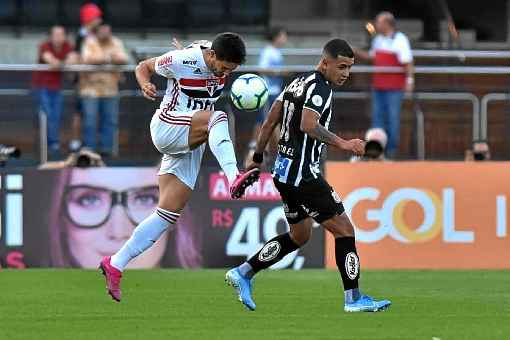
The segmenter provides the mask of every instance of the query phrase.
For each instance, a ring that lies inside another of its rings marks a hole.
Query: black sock
[[[277,236],[265,243],[265,245],[254,255],[247,261],[251,266],[255,274],[260,270],[265,269],[278,262],[285,256],[295,250],[299,248],[291,238],[289,233],[285,233]]]
[[[360,276],[360,266],[355,244],[355,237],[339,237],[335,239],[335,249],[336,263],[341,275],[345,292],[346,291],[352,289],[358,288],[358,280]]]

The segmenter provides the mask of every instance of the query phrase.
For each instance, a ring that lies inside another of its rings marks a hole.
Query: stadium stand
[[[268,25],[284,25],[290,33],[286,61],[287,65],[314,65],[317,59],[316,53],[292,52],[292,48],[304,49],[318,47],[334,35],[340,35],[359,47],[368,46],[369,36],[364,29],[365,19],[339,19],[321,16],[321,11],[309,3],[302,8],[292,7],[293,19],[286,19],[283,5],[267,1],[244,0],[238,1],[222,1],[220,6],[211,6],[211,0],[146,0],[132,1],[128,7],[120,0],[98,1],[103,8],[106,21],[112,24],[116,35],[121,37],[132,54],[132,62],[154,55],[154,50],[164,51],[169,48],[173,35],[186,42],[213,37],[213,32],[230,29],[243,32],[250,49],[256,50],[248,56],[248,66],[257,63],[257,49],[265,44],[262,33]],[[36,59],[36,47],[50,25],[56,22],[66,25],[74,35],[78,26],[78,7],[84,2],[79,0],[57,1],[46,4],[32,0],[6,0],[0,11],[0,26],[8,28],[0,33],[0,64],[32,64]],[[468,102],[448,103],[432,100],[419,102],[425,112],[426,154],[427,159],[461,159],[465,148],[469,146],[472,138],[472,105]],[[33,159],[37,153],[37,140],[31,136],[37,135],[37,123],[34,117],[34,103],[29,93],[30,72],[0,71],[3,75],[0,80],[0,89],[23,89],[21,96],[4,96],[0,108],[2,115],[2,134],[5,143],[16,141]],[[137,87],[132,74],[127,72],[121,87],[125,96],[121,99],[120,156],[135,162],[141,162],[147,152],[158,158],[148,141],[148,136],[140,136],[137,127],[147,124],[152,110],[142,98],[132,95]],[[507,92],[506,75],[458,75],[418,74],[416,81],[418,92],[467,92],[480,97],[490,92]],[[335,105],[339,114],[334,126],[346,136],[361,136],[369,125],[369,100],[335,99]],[[492,112],[488,128],[490,141],[494,146],[493,158],[503,158],[510,150],[510,145],[501,135],[505,128],[507,106],[506,102],[496,102],[490,106]],[[416,56],[416,66],[510,66],[509,59],[441,57],[424,57]],[[415,102],[408,100],[403,104],[401,152],[404,158],[416,158],[415,124]],[[415,48],[441,45],[441,41],[431,42],[423,41],[426,30],[424,21],[411,18],[399,19],[399,27],[408,34]],[[355,73],[343,91],[362,92],[369,88],[370,75],[366,73]],[[253,117],[243,116],[242,123],[238,123],[238,146],[242,148],[247,144]],[[72,92],[68,92],[65,102],[63,129],[64,141],[70,138],[67,133],[73,108]],[[477,47],[486,46],[487,42],[473,42],[473,32],[468,29],[461,31],[462,43]],[[328,156],[345,160],[345,155],[333,152]],[[304,21],[299,17],[308,12],[315,14]],[[443,23],[441,40],[448,40]],[[29,132],[20,137],[19,126]],[[70,91],[73,87],[69,79],[65,87]],[[446,137],[448,131],[455,131],[454,136]],[[164,90],[164,83],[159,80],[158,87]]]

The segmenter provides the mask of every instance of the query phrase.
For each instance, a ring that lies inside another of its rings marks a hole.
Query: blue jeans
[[[384,129],[388,137],[388,142],[386,148],[386,155],[389,157],[393,157],[397,154],[400,134],[400,118],[401,104],[403,96],[403,90],[372,90],[372,127],[375,127]]]
[[[39,103],[39,108],[46,114],[47,120],[47,136],[48,146],[51,151],[55,151],[59,149],[60,145],[59,132],[61,116],[63,104],[63,97],[60,90],[53,90],[42,88],[34,90]]]
[[[115,96],[116,97],[81,97],[83,115],[82,120],[82,137],[84,146],[96,150],[96,131],[99,119],[99,151],[111,154],[113,150],[114,139],[116,138],[118,131],[118,122],[119,98]]]

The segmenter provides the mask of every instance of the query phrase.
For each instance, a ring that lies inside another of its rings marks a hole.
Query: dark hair
[[[217,59],[238,64],[244,64],[246,57],[246,50],[244,42],[238,34],[229,32],[225,32],[220,34],[215,37],[212,43],[211,49],[215,52]]]
[[[354,57],[354,53],[352,49],[348,43],[345,40],[341,39],[333,39],[326,43],[326,44],[323,49],[323,54],[327,55],[333,58],[336,58],[340,56],[349,58],[353,58]]]
[[[269,31],[268,30],[266,37],[268,41],[273,42],[281,33],[285,32],[285,33],[287,32],[285,28],[282,26],[277,26],[270,28]]]

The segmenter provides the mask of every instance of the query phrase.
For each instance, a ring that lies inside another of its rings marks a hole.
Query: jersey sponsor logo
[[[158,62],[158,66],[164,66],[172,64],[172,56],[168,56],[161,58]]]
[[[279,180],[282,181],[286,181],[292,161],[293,160],[283,157],[279,153],[275,161],[273,172],[274,174],[279,176]]]
[[[197,60],[183,60],[183,65],[187,65],[194,66],[197,64]]]
[[[312,102],[314,105],[318,107],[322,106],[323,102],[323,100],[321,96],[319,95],[314,95],[312,98]]]
[[[201,69],[200,68],[196,68],[193,72],[195,74],[202,74]]]
[[[271,241],[264,246],[260,252],[258,258],[261,262],[267,262],[272,260],[276,258],[279,253],[281,249],[281,244],[277,241]]]
[[[346,272],[349,278],[349,279],[354,280],[358,276],[359,270],[359,260],[357,254],[353,252],[351,252],[346,255],[345,264],[345,266]]]
[[[292,157],[294,156],[295,150],[294,148],[279,144],[278,147],[278,151],[282,154],[287,156]]]
[[[214,105],[214,101],[208,100],[210,99],[203,100],[190,97],[188,97],[187,108],[193,110],[207,110],[212,109]]]

